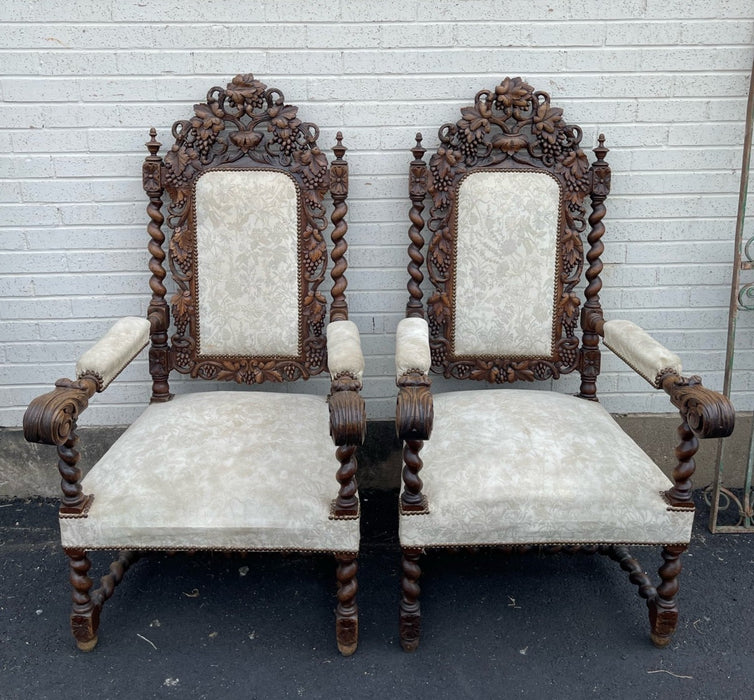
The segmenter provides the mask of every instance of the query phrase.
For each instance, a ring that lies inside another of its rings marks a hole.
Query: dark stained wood
[[[564,122],[561,109],[551,106],[549,95],[533,88],[519,78],[506,78],[500,85],[477,93],[474,104],[461,109],[462,118],[454,124],[444,124],[439,131],[440,146],[429,160],[428,189],[432,202],[428,224],[430,239],[426,265],[434,290],[425,307],[430,328],[433,370],[452,377],[500,383],[552,379],[577,369],[579,364],[579,344],[575,332],[579,314],[580,299],[574,290],[580,279],[583,266],[581,234],[586,228],[585,196],[589,193],[591,182],[588,159],[580,146],[582,129]],[[455,204],[459,187],[468,173],[486,171],[546,172],[557,181],[561,188],[560,225],[558,243],[553,330],[554,347],[550,358],[456,356],[453,349],[454,323],[455,238],[456,234]],[[410,298],[415,299],[414,274],[409,284]]]
[[[688,548],[684,545],[662,547],[662,557],[664,562],[659,569],[659,573],[662,583],[657,587],[656,596],[648,601],[652,642],[658,647],[664,647],[668,645],[677,627],[679,611],[675,597],[679,589],[678,577],[682,567],[680,559],[681,554]]]
[[[91,497],[84,494],[80,483],[81,471],[78,467],[79,453],[77,449],[78,439],[76,432],[76,425],[79,415],[88,407],[88,401],[98,388],[99,380],[93,377],[87,376],[76,382],[66,379],[58,380],[53,391],[35,398],[28,407],[23,418],[24,437],[27,441],[56,445],[58,454],[58,469],[61,476],[62,497],[59,511],[61,515],[78,516],[85,514],[91,503]]]
[[[704,388],[698,375],[686,379],[669,370],[657,381],[670,397],[671,401],[679,410],[682,422],[678,429],[679,443],[675,451],[678,462],[673,472],[674,486],[664,494],[672,506],[693,509],[692,491],[693,487],[691,479],[695,470],[694,456],[699,448],[698,438],[713,438],[726,437],[732,433],[735,423],[735,412],[731,403],[723,394]]]
[[[336,634],[338,649],[345,656],[350,656],[356,651],[358,640],[358,608],[356,602],[356,595],[358,587],[356,578],[357,566],[357,560],[355,555],[339,553],[335,555],[338,562],[336,575],[338,583],[336,614]]]
[[[165,236],[161,228],[165,218],[161,213],[163,189],[161,176],[162,160],[158,154],[161,145],[156,139],[156,129],[152,128],[150,132],[150,140],[146,144],[149,153],[144,162],[142,172],[143,187],[149,199],[147,213],[150,219],[147,229],[150,239],[148,246],[150,255],[149,268],[152,274],[149,283],[153,293],[146,313],[151,325],[150,334],[151,345],[149,353],[149,361],[150,373],[153,379],[152,402],[163,402],[171,399],[168,378],[171,367],[171,356],[168,341],[168,330],[170,322],[170,310],[165,298],[167,290],[163,282],[167,274],[163,264],[166,256],[163,247]]]
[[[330,167],[330,190],[334,206],[331,219],[334,226],[331,236],[334,245],[331,255],[334,264],[331,274],[334,283],[331,291],[332,301],[330,308],[330,321],[348,320],[348,312],[345,296],[347,285],[345,274],[347,263],[345,256],[347,245],[344,237],[347,231],[347,224],[345,218],[347,211],[346,198],[348,194],[348,165],[343,157],[347,149],[342,145],[342,133],[337,131],[336,140],[336,146],[332,149],[336,157]]]
[[[356,481],[357,465],[355,454],[356,446],[363,442],[366,431],[366,414],[364,401],[359,392],[361,385],[357,379],[348,375],[342,375],[332,382],[330,395],[328,399],[330,414],[330,434],[337,447],[336,456],[341,465],[336,474],[340,489],[333,507],[333,514],[338,517],[358,516],[359,506],[357,480]]]
[[[88,574],[91,564],[84,550],[76,549],[70,549],[65,552],[69,556],[70,580],[73,589],[72,594],[73,606],[71,616],[71,628],[78,648],[83,651],[91,651],[96,645],[98,640],[97,633],[99,625],[100,607],[95,604],[89,593],[93,583]]]
[[[150,297],[147,314],[150,324],[149,366],[153,382],[152,402],[170,401],[169,374],[174,370],[198,378],[259,384],[304,379],[327,370],[325,324],[328,300],[320,290],[327,268],[325,197],[329,191],[333,200],[331,322],[349,319],[345,291],[348,173],[342,136],[339,132],[331,166],[317,144],[318,126],[299,120],[296,107],[285,103],[283,94],[248,75],[237,75],[226,88],[212,87],[205,102],[194,106],[193,115],[172,125],[175,142],[162,159],[155,129],[151,129],[142,171],[143,187],[149,200],[147,207],[149,243]],[[206,356],[199,355],[199,322],[197,314],[197,259],[193,205],[196,179],[213,168],[286,172],[294,181],[300,196],[298,236],[299,315],[299,355],[294,357]],[[59,379],[54,390],[32,401],[23,419],[26,440],[57,445],[62,491],[60,518],[86,517],[93,498],[82,491],[75,423],[93,394],[103,388],[98,377],[87,375],[76,381]],[[366,420],[360,380],[346,372],[333,379],[329,398],[331,435],[335,444],[334,473],[340,487],[330,518],[357,518],[359,514],[355,451],[364,438]],[[95,591],[88,574],[91,564],[84,549],[68,549],[73,590],[72,631],[80,650],[91,650],[96,645],[100,611],[139,552],[121,552]],[[338,556],[338,605],[336,619],[337,643],[343,654],[353,654],[358,641],[358,618],[356,602],[356,553]],[[166,257],[177,289],[171,300],[175,335],[168,337],[172,310],[165,297]],[[206,469],[206,455],[197,454],[197,469]],[[166,256],[164,223],[171,232]]]
[[[418,648],[421,630],[421,615],[419,599],[421,590],[418,582],[421,575],[421,570],[418,562],[422,551],[416,548],[403,548],[402,552],[402,594],[400,606],[399,628],[400,634],[400,642],[404,651],[411,652]]]
[[[425,167],[419,134],[409,171],[410,212],[407,317],[424,317],[428,320],[433,371],[452,377],[498,383],[557,378],[576,369],[581,373],[580,398],[597,401],[597,380],[600,369],[600,339],[604,334],[604,319],[600,300],[605,208],[611,177],[604,136],[600,133],[591,166],[580,146],[581,129],[564,121],[561,109],[551,106],[549,94],[536,90],[519,78],[507,78],[492,90],[480,90],[473,105],[461,109],[462,119],[439,128],[440,145]],[[460,185],[467,174],[486,170],[548,172],[561,186],[561,227],[553,270],[558,281],[554,325],[555,350],[551,358],[457,357],[453,350],[456,230],[455,209]],[[725,397],[702,386],[699,377],[683,378],[670,369],[661,371],[654,384],[665,391],[682,416],[672,486],[664,495],[671,509],[693,509],[691,478],[699,439],[729,436],[734,426],[734,409]],[[396,432],[403,443],[403,483],[400,506],[403,517],[420,517],[432,507],[422,492],[420,451],[432,432],[433,412],[430,379],[419,371],[407,371],[397,382]],[[649,607],[652,641],[660,647],[668,644],[679,620],[676,597],[683,544],[662,547],[663,564],[657,589],[625,546],[598,542],[591,544],[566,545],[557,543],[535,546],[546,553],[601,553],[618,562]],[[400,635],[403,648],[412,652],[419,644],[419,547],[403,548]],[[432,198],[428,222],[430,240],[425,259],[422,214],[426,192]],[[424,265],[434,290],[425,303],[421,287]],[[536,547],[528,543],[498,545],[504,552],[524,552]],[[583,308],[575,290],[587,261]],[[583,338],[580,346],[574,330],[579,317]],[[592,205],[587,225],[585,201],[588,194]],[[581,237],[585,233],[589,247],[585,257]],[[575,426],[575,432],[589,426]]]
[[[609,193],[611,172],[604,158],[608,151],[604,144],[604,135],[600,134],[598,147],[593,150],[598,159],[590,166],[591,188],[590,193],[592,212],[589,218],[590,231],[588,235],[589,250],[586,255],[589,266],[585,274],[588,283],[584,293],[586,301],[581,313],[582,343],[580,354],[580,364],[581,384],[579,396],[591,400],[597,400],[596,382],[600,369],[601,358],[599,346],[602,318],[602,311],[599,296],[602,285],[600,277],[603,267],[600,257],[605,250],[601,240],[606,230],[602,221],[606,213],[604,202]]]
[[[427,195],[427,167],[423,157],[426,151],[422,146],[422,133],[416,133],[416,145],[412,151],[415,160],[410,164],[409,187],[409,196],[412,204],[409,214],[411,225],[409,231],[410,244],[408,250],[410,261],[408,265],[408,271],[410,279],[408,284],[409,298],[406,309],[406,317],[424,317],[424,307],[422,303],[422,294],[421,285],[424,278],[421,268],[424,263],[424,257],[422,252],[425,242],[421,233],[425,225],[422,213],[424,209],[424,201]]]
[[[652,600],[656,595],[656,589],[652,584],[650,579],[643,570],[640,564],[628,551],[626,547],[622,546],[601,546],[599,549],[600,553],[605,554],[615,561],[619,563],[620,567],[629,574],[629,579],[631,583],[637,586],[640,597],[646,600]]]
[[[404,487],[401,497],[401,508],[405,511],[426,511],[428,504],[422,493],[422,483],[419,473],[423,465],[419,454],[423,446],[423,441],[429,439],[432,429],[434,416],[431,389],[431,378],[417,371],[407,373],[398,379],[399,392],[397,400],[396,417],[396,428],[398,436],[404,443],[402,476]]]
[[[164,156],[160,180],[171,200],[166,221],[172,232],[169,246],[171,270],[178,290],[172,297],[172,313],[176,331],[172,339],[172,368],[195,377],[252,384],[288,381],[312,376],[326,370],[326,345],[324,330],[327,301],[320,290],[327,266],[327,248],[323,235],[326,224],[324,198],[331,186],[331,171],[326,157],[317,144],[319,129],[315,124],[300,121],[297,106],[286,104],[283,93],[247,75],[237,75],[226,88],[214,87],[209,90],[206,102],[194,105],[194,117],[173,124],[174,144]],[[195,238],[193,208],[195,183],[202,173],[218,168],[279,171],[291,175],[301,194],[299,233],[300,320],[299,329],[299,355],[289,357],[200,355]],[[341,257],[344,251],[345,222],[347,185],[347,164],[341,158],[336,159],[336,246]],[[337,317],[347,317],[344,298],[345,282],[343,261],[337,268]],[[342,144],[335,149],[342,154],[346,151]]]

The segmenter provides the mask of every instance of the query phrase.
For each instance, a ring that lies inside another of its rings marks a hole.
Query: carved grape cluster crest
[[[439,131],[440,146],[429,160],[428,190],[433,200],[428,226],[431,236],[427,257],[428,273],[436,289],[427,302],[431,339],[433,365],[448,376],[486,380],[497,383],[552,378],[578,367],[579,344],[575,334],[580,308],[580,299],[573,291],[580,278],[583,266],[583,248],[581,235],[586,228],[586,213],[583,202],[592,185],[592,169],[580,144],[582,133],[580,127],[565,123],[562,110],[551,105],[549,94],[534,89],[519,77],[505,79],[492,90],[481,90],[475,97],[474,104],[461,109],[461,118],[454,124],[444,124]],[[488,168],[504,170],[546,170],[559,182],[562,195],[562,217],[556,275],[557,299],[554,317],[554,353],[551,359],[501,358],[453,358],[452,347],[454,316],[453,299],[455,240],[454,204],[461,181],[470,172]]]
[[[206,102],[194,105],[192,118],[175,122],[172,131],[175,142],[163,158],[162,180],[170,197],[167,220],[172,232],[169,244],[170,265],[177,287],[171,301],[176,332],[173,338],[174,367],[179,371],[208,379],[232,379],[244,383],[291,380],[321,372],[327,363],[323,332],[327,301],[319,289],[327,268],[327,248],[323,235],[326,224],[323,200],[330,187],[331,171],[327,158],[317,145],[319,128],[298,118],[298,107],[285,104],[283,93],[257,80],[250,74],[237,75],[225,88],[214,87],[209,90]],[[301,310],[300,331],[301,356],[297,358],[204,357],[198,355],[198,335],[195,233],[192,228],[193,185],[202,173],[212,169],[228,167],[287,171],[296,181],[302,200],[299,240],[299,271]]]

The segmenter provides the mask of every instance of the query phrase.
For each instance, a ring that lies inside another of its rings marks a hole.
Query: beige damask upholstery
[[[351,321],[337,321],[327,325],[327,336],[328,364],[331,376],[333,379],[344,373],[349,374],[361,381],[364,370],[364,359],[361,347],[360,336],[357,326]]]
[[[600,404],[553,392],[513,390],[452,392],[434,395],[434,432],[422,451],[424,492],[430,505],[428,514],[403,514],[400,519],[400,540],[403,546],[435,546],[504,544],[609,543],[673,544],[689,542],[694,512],[671,508],[661,494],[673,484],[621,428]],[[573,426],[588,426],[590,431],[576,434]]]
[[[142,303],[146,318],[123,318],[77,362],[76,379],[60,378],[50,392],[34,398],[23,417],[26,440],[57,446],[61,489],[59,520],[62,545],[69,561],[72,591],[71,629],[80,650],[89,651],[96,645],[102,608],[140,554],[153,550],[288,551],[330,553],[338,570],[331,580],[337,647],[345,656],[355,652],[358,640],[357,574],[360,531],[360,506],[355,453],[366,431],[365,401],[361,395],[364,362],[358,328],[348,317],[347,289],[348,165],[340,132],[330,154],[318,146],[319,126],[301,119],[278,88],[270,88],[250,74],[241,74],[223,87],[211,87],[205,98],[166,131],[175,140],[162,151],[156,128],[150,131],[142,177],[149,260]],[[148,366],[140,362],[143,379],[130,393],[142,391],[145,409],[95,465],[79,464],[77,427],[84,410],[149,343]],[[116,558],[100,579],[87,556],[91,550],[115,550]],[[292,385],[319,376],[307,392]],[[238,385],[236,391],[217,391],[220,381]]]
[[[297,355],[299,340],[299,299],[297,273],[298,189],[289,175],[283,172],[251,170],[235,171],[219,171],[205,172],[196,182],[196,237],[198,257],[198,297],[200,324],[200,352],[205,355],[222,354]]]
[[[662,372],[671,370],[680,375],[682,371],[682,364],[679,356],[666,348],[640,327],[632,322],[625,320],[612,320],[604,322],[604,344],[652,385],[656,387],[660,386],[659,377]]]
[[[334,475],[338,465],[329,435],[329,412],[325,397],[296,394],[222,391],[179,395],[169,402],[151,404],[82,480],[82,488],[95,497],[86,518],[61,518],[62,546],[87,549],[203,549],[333,551],[356,552],[359,548],[359,520],[329,519],[330,505],[338,487]],[[196,469],[197,458],[201,458],[203,469]]]
[[[458,355],[549,356],[552,352],[555,293],[555,266],[558,234],[560,191],[557,181],[545,172],[474,172],[461,181],[458,192],[454,351]]]
[[[405,318],[399,322],[396,333],[396,346],[395,361],[397,378],[413,370],[425,373],[431,368],[431,357],[429,343],[428,325],[424,318]]]
[[[79,359],[76,366],[76,377],[81,377],[88,374],[98,377],[98,391],[103,391],[128,364],[149,342],[150,323],[146,319],[135,317],[125,317],[118,320],[98,342],[84,353]]]
[[[728,436],[733,429],[734,411],[725,397],[702,386],[699,377],[682,377],[681,360],[632,322],[606,320],[601,304],[603,252],[610,239],[608,197],[612,177],[602,134],[588,156],[581,128],[568,122],[549,96],[517,76],[479,90],[452,122],[444,105],[436,143],[427,154],[427,141],[418,133],[409,166],[408,276],[406,314],[396,332],[396,431],[402,443],[402,487],[399,503],[399,535],[402,552],[400,639],[405,651],[418,648],[421,626],[421,560],[427,549],[489,546],[511,551],[578,551],[603,554],[619,562],[648,604],[652,642],[667,646],[678,624],[677,580],[694,521],[693,475],[697,438]],[[614,352],[657,389],[663,390],[679,413],[678,446],[669,443],[667,472],[654,463],[598,402],[602,344]],[[656,587],[627,547],[659,545],[663,553]],[[576,397],[558,392],[555,381],[570,373],[581,374]],[[488,390],[463,390],[447,381],[488,382]]]

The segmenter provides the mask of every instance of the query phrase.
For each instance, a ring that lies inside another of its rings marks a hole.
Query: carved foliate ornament
[[[319,289],[327,269],[327,248],[323,235],[326,224],[323,200],[333,181],[339,189],[347,188],[347,172],[332,173],[327,158],[317,145],[319,130],[315,124],[300,121],[297,107],[285,104],[283,94],[246,74],[236,76],[226,88],[214,87],[209,90],[206,103],[194,105],[194,117],[175,122],[172,131],[175,141],[164,158],[157,182],[162,184],[170,195],[167,222],[172,231],[169,244],[170,266],[177,288],[170,300],[176,332],[172,339],[172,366],[180,372],[203,378],[251,383],[306,378],[326,368],[326,344],[323,332],[327,301]],[[299,305],[299,354],[293,357],[208,356],[199,354],[195,224],[193,214],[195,184],[201,174],[214,169],[239,169],[283,171],[293,178],[300,196],[298,246]],[[152,174],[144,171],[145,188]]]
[[[581,235],[586,229],[585,195],[591,190],[592,175],[587,157],[580,146],[582,129],[564,122],[561,109],[552,106],[548,94],[534,89],[520,78],[507,78],[492,90],[482,90],[476,95],[474,104],[463,108],[456,124],[444,124],[439,131],[440,146],[429,160],[428,189],[432,202],[428,226],[431,235],[427,258],[427,269],[435,290],[427,302],[433,368],[448,376],[490,381],[495,383],[555,378],[579,367],[579,342],[575,332],[579,317],[580,299],[573,290],[580,280],[584,259]],[[517,357],[456,357],[453,353],[455,248],[456,240],[455,204],[461,182],[467,174],[488,169],[522,172],[546,172],[555,178],[560,188],[560,218],[555,275],[556,284],[552,356],[545,358]],[[415,188],[413,170],[409,187]]]

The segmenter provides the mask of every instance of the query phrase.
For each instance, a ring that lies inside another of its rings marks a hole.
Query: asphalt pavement
[[[422,578],[423,636],[417,652],[404,654],[398,642],[399,553],[396,540],[396,493],[376,492],[364,494],[363,541],[359,572],[360,646],[354,657],[341,658],[334,645],[334,560],[328,556],[203,553],[147,556],[136,562],[103,610],[98,645],[90,654],[77,651],[68,627],[70,600],[66,559],[59,547],[55,501],[16,500],[0,501],[0,698],[393,698],[754,698],[754,534],[711,535],[706,527],[708,510],[701,500],[692,542],[680,580],[681,623],[672,643],[667,649],[655,649],[649,641],[646,606],[617,564],[602,556],[444,552],[427,554]],[[646,570],[654,574],[660,562],[658,548],[634,550]],[[97,552],[92,573],[105,574],[111,557]]]

